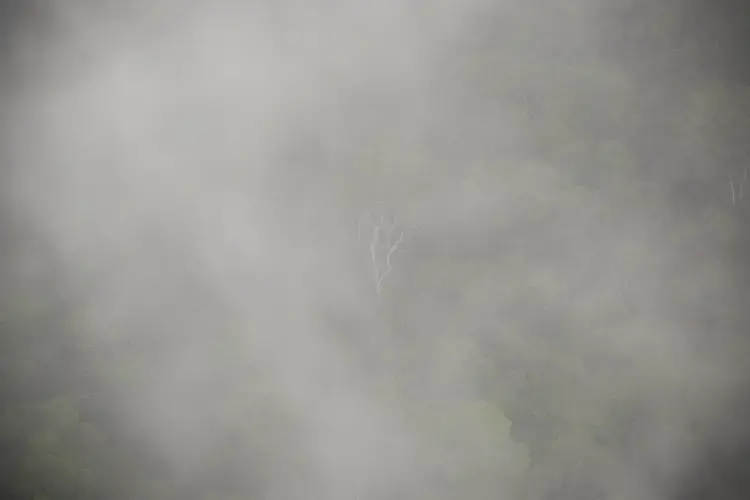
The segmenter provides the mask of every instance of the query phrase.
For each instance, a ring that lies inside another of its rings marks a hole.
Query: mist
[[[348,2],[161,2],[90,5],[86,2],[40,2],[9,29],[2,103],[3,308],[33,318],[36,303],[55,303],[53,332],[66,339],[72,361],[58,376],[68,390],[83,391],[81,413],[106,421],[129,450],[121,450],[108,495],[115,498],[380,499],[676,499],[708,448],[738,441],[745,425],[730,406],[746,388],[744,327],[746,318],[746,169],[731,156],[743,139],[727,145],[720,120],[741,84],[717,77],[729,90],[709,95],[699,47],[683,47],[669,68],[649,40],[678,33],[669,21],[682,12],[633,11],[640,23],[654,26],[634,47],[617,37],[636,26],[613,2],[412,1]],[[33,382],[18,378],[22,390]]]

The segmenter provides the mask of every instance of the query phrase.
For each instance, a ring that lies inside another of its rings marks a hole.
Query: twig
[[[380,276],[376,284],[376,290],[379,296],[381,294],[382,286],[383,281],[390,273],[392,269],[391,261],[391,257],[398,247],[398,246],[403,240],[403,232],[401,232],[397,241],[392,245],[390,243],[390,232],[388,238],[389,247],[387,252],[385,261],[386,265],[386,269]]]
[[[372,235],[369,246],[370,257],[372,264],[376,293],[381,296],[384,281],[389,275],[393,269],[392,262],[393,255],[399,248],[404,239],[404,231],[400,232],[397,241],[392,241],[393,233],[398,223],[398,218],[394,216],[391,223],[386,223],[386,216],[382,211],[379,216],[373,217],[372,213],[367,212],[368,221],[373,224]],[[358,242],[360,242],[362,233],[361,218],[357,222],[357,236]],[[379,249],[385,247],[379,254]],[[412,227],[416,227],[415,223]]]

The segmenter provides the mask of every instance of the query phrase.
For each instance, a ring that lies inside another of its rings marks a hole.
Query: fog
[[[724,410],[744,384],[742,327],[745,317],[741,259],[728,257],[742,233],[741,167],[728,173],[710,162],[714,136],[694,132],[679,113],[701,97],[690,81],[651,70],[658,55],[612,42],[619,20],[613,5],[590,1],[561,2],[384,0],[377,2],[174,2],[153,0],[122,5],[67,1],[40,4],[10,28],[3,93],[3,209],[11,248],[5,258],[12,299],[55,295],[67,305],[63,321],[79,351],[75,373],[97,390],[89,399],[116,419],[137,448],[147,449],[178,488],[175,498],[321,499],[588,498],[585,493],[555,493],[553,484],[588,476],[602,488],[596,499],[671,499],[709,443],[731,440],[742,428]],[[523,389],[568,419],[627,429],[625,440],[585,448],[591,429],[572,431],[540,451],[516,436],[524,418],[504,406]],[[446,438],[442,420],[463,421],[469,432]],[[624,123],[631,135],[620,145],[605,142]],[[646,18],[669,32],[669,24],[650,10]],[[616,423],[611,416],[623,406],[632,421]],[[670,74],[688,74],[692,55]],[[586,149],[611,151],[585,162]],[[149,498],[173,498],[165,492],[139,493]]]

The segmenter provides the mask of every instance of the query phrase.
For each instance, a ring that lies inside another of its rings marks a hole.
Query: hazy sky
[[[56,285],[75,306],[73,323],[82,343],[106,350],[133,349],[142,367],[136,378],[122,378],[111,365],[95,373],[120,398],[118,410],[185,477],[198,474],[225,426],[232,426],[250,392],[267,394],[287,420],[287,440],[268,437],[264,500],[310,497],[336,499],[455,497],[431,484],[430,475],[443,455],[465,446],[470,456],[482,456],[483,441],[441,445],[415,415],[478,398],[480,346],[493,342],[531,364],[554,358],[619,359],[628,364],[620,379],[561,387],[556,407],[607,414],[607,391],[647,410],[646,426],[627,451],[644,463],[634,469],[613,449],[605,474],[619,498],[658,498],[640,469],[655,468],[677,476],[723,423],[698,433],[693,422],[713,419],[741,378],[739,331],[746,316],[735,264],[725,258],[742,231],[732,212],[724,171],[682,159],[679,144],[690,142],[694,158],[709,154],[714,136],[689,132],[679,114],[701,88],[704,51],[696,40],[688,53],[670,60],[667,40],[678,40],[690,12],[628,9],[602,2],[443,0],[437,2],[384,0],[376,2],[138,2],[92,6],[85,2],[38,2],[39,14],[22,17],[10,31],[3,91],[4,173],[3,199],[24,255],[13,262],[21,283],[37,294],[54,261]],[[586,150],[598,148],[604,111],[643,123],[619,155],[639,161],[632,165],[580,164],[539,144],[568,135]],[[508,450],[507,469],[461,493],[466,498],[496,498],[526,451]],[[555,348],[546,337],[564,331],[565,341]],[[373,281],[390,264],[381,291]],[[392,241],[386,243],[386,222],[393,225]],[[695,80],[678,81],[667,69]],[[391,375],[396,387],[381,393]]]

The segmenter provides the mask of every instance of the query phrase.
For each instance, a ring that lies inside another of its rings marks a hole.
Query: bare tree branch
[[[368,212],[368,221],[373,224],[372,235],[369,246],[370,258],[373,267],[373,271],[376,293],[381,296],[384,281],[389,275],[393,269],[392,260],[393,254],[397,251],[404,240],[404,232],[401,231],[396,241],[393,241],[393,234],[398,224],[398,219],[395,215],[391,223],[386,223],[386,217],[383,211],[376,220],[373,220],[372,214]],[[361,218],[358,220],[357,233],[358,243],[361,239],[362,230]],[[414,224],[410,227],[415,228],[417,224]],[[383,250],[379,252],[382,247]]]
[[[376,284],[376,290],[379,295],[381,294],[383,280],[389,275],[392,269],[391,260],[391,255],[395,252],[399,245],[403,240],[403,232],[401,232],[397,241],[391,245],[390,242],[390,231],[388,234],[388,239],[389,247],[387,252],[385,261],[386,267],[384,271],[380,276]]]

